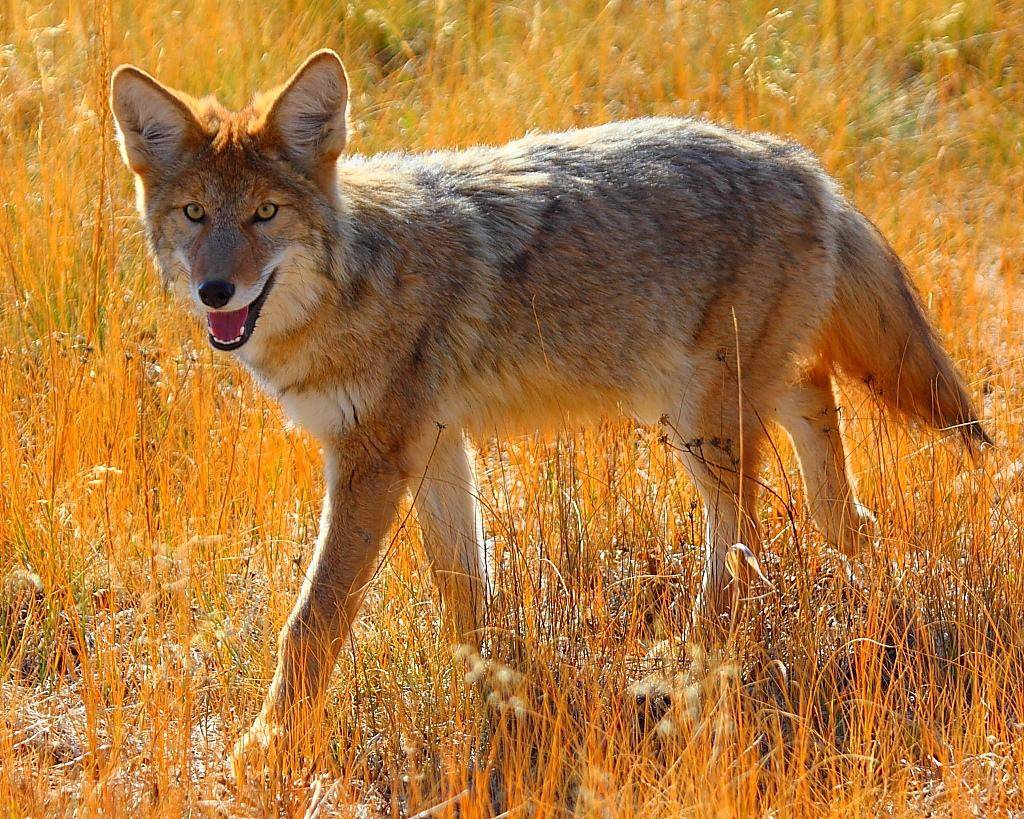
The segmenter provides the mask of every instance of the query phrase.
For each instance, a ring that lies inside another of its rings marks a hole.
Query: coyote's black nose
[[[227,304],[230,300],[235,291],[235,286],[230,282],[223,280],[206,280],[199,285],[198,290],[199,297],[204,304],[212,308],[220,308]]]

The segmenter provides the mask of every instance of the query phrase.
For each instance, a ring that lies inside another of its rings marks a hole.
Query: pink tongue
[[[236,310],[224,312],[211,312],[207,313],[210,330],[215,339],[222,342],[232,342],[242,335],[244,324],[249,311],[248,306]]]

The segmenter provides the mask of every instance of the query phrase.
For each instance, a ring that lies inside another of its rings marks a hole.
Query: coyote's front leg
[[[382,538],[392,520],[404,483],[400,468],[388,458],[366,454],[377,450],[357,441],[350,441],[325,451],[327,488],[318,542],[297,601],[280,634],[277,667],[261,711],[252,728],[236,744],[232,760],[235,775],[241,782],[251,766],[281,765],[315,723],[329,677],[341,644],[350,628],[376,564]]]

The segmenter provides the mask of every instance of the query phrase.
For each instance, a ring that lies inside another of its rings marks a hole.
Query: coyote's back
[[[386,240],[406,274],[420,282],[433,309],[424,319],[446,337],[445,353],[452,368],[438,375],[452,387],[451,404],[464,403],[471,424],[504,425],[512,414],[531,427],[542,411],[605,410],[613,401],[654,420],[677,403],[699,400],[706,382],[721,383],[722,371],[742,370],[747,391],[768,398],[784,365],[813,354],[814,343],[830,312],[835,291],[837,210],[843,205],[832,183],[803,148],[763,135],[745,135],[692,119],[647,119],[558,134],[534,135],[504,147],[417,156],[387,156],[346,162],[340,169],[340,192],[352,216],[355,247],[379,247]],[[345,277],[364,277],[360,263],[346,267]],[[383,204],[378,191],[384,184],[394,193]]]

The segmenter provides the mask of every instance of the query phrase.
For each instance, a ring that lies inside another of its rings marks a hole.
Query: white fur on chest
[[[297,389],[290,390],[279,396],[280,403],[293,424],[301,427],[320,440],[326,440],[343,434],[355,425],[366,408],[365,393],[354,385],[334,385],[318,388],[301,390]]]

